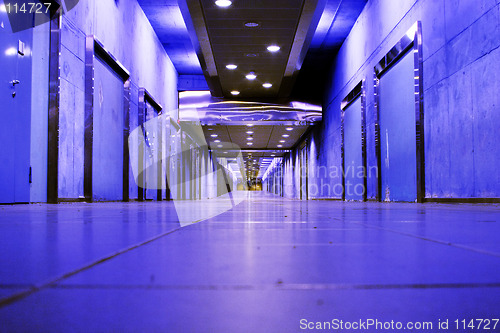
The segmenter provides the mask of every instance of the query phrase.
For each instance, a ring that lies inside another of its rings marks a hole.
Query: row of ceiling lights
[[[251,177],[252,173],[258,170],[258,175],[265,173],[265,172],[269,167],[271,163],[272,159],[263,159],[259,168],[258,169],[253,165],[258,165],[257,160],[253,160],[254,163],[251,163],[251,161],[248,161],[246,166],[247,168],[247,177]],[[271,155],[274,156],[276,155]],[[251,160],[251,155],[250,158]]]
[[[253,165],[258,165],[256,158],[255,160],[254,158],[253,163],[251,162],[252,158],[252,154],[248,153],[246,168],[247,166],[247,178],[250,178],[252,174],[252,170],[254,173],[256,169]],[[261,164],[261,168],[259,168],[259,174],[264,173],[270,165],[271,164],[271,160],[267,159],[263,159],[262,163]],[[275,157],[277,155],[273,154],[272,153],[271,157]]]
[[[249,137],[246,138],[248,147],[253,145],[253,137],[254,131],[248,130],[250,131],[246,131],[246,134],[249,134]],[[286,142],[286,140],[279,140],[280,144],[276,146],[279,148],[282,148],[283,146],[282,144]],[[211,134],[212,139],[213,138],[217,138],[218,136],[218,134]],[[282,136],[283,138],[287,138],[291,135],[287,134],[283,134]],[[293,129],[293,127],[287,127],[286,130],[288,131],[292,131]],[[216,143],[218,143],[222,142],[218,139],[217,139],[212,142]],[[221,143],[217,146],[220,148],[224,147],[223,146]],[[253,124],[248,124],[247,127],[253,127]]]
[[[228,0],[218,0],[214,2],[217,6],[225,8],[231,6],[232,1]],[[276,45],[269,45],[267,48],[268,52],[275,53],[280,50],[280,46]],[[251,81],[255,80],[258,76],[252,71],[245,75],[245,78]],[[259,27],[259,23],[255,22],[248,22],[244,25],[251,28]],[[238,68],[237,64],[229,64],[225,66],[229,70],[234,70]],[[266,82],[261,85],[267,89],[271,88],[273,86],[272,83]],[[240,95],[240,91],[234,90],[230,93],[235,96]]]

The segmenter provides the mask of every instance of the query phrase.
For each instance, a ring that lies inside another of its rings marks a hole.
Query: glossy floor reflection
[[[0,206],[0,332],[296,332],[336,319],[357,322],[371,319],[389,322],[429,322],[434,324],[432,331],[438,331],[438,323],[449,320],[451,331],[456,331],[454,320],[482,318],[494,319],[500,317],[500,205],[474,205],[355,203],[287,200],[269,194],[253,192],[243,201],[228,211],[204,221],[181,227],[172,202],[75,204],[15,206]],[[231,197],[208,201],[184,202],[181,206],[192,205],[194,217],[205,211],[210,215],[240,201]],[[363,331],[376,331],[373,326]]]

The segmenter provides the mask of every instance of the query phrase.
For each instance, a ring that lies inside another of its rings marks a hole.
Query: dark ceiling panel
[[[228,93],[233,89],[243,89],[240,99],[253,99],[275,97],[282,83],[286,92],[288,86],[295,86],[292,97],[318,103],[322,90],[323,78],[338,49],[342,44],[367,1],[363,0],[318,0],[318,8],[322,9],[322,14],[311,40],[311,46],[306,56],[296,83],[288,77],[276,78],[286,66],[292,45],[296,39],[296,30],[308,0],[234,0],[230,8],[220,8],[215,5],[213,0],[138,0],[180,75],[204,73],[213,93],[220,93],[222,84],[226,97],[233,97]],[[193,46],[193,32],[188,30],[185,21],[190,12],[185,12],[179,4],[187,2],[196,3],[201,9],[202,17],[194,22],[203,22],[207,30],[212,54],[206,60]],[[238,63],[242,72],[254,70],[262,75],[273,72],[271,76],[263,78],[260,82],[273,81],[274,87],[269,90],[263,90],[258,84],[248,85],[243,83],[241,77],[223,73],[226,63]],[[282,48],[278,54],[271,54],[264,48],[271,42],[279,44]],[[250,21],[256,21],[261,25],[256,28],[248,28],[243,25]],[[209,75],[206,66],[212,63],[211,58],[215,61]],[[255,58],[245,57],[249,53],[258,54]],[[280,97],[288,97],[280,93]]]
[[[235,0],[230,8],[222,8],[223,10],[238,9],[283,9],[287,8],[294,9],[292,8],[298,9],[302,8],[302,0]],[[207,8],[218,9],[222,9],[215,5],[215,1],[211,0],[201,0],[202,4]]]
[[[233,8],[228,9],[212,8],[208,8],[204,7],[204,11],[208,28],[212,24],[217,24],[219,20],[223,21],[227,19],[231,20],[236,19],[240,19],[245,21],[252,20],[274,20],[278,21],[294,20],[298,21],[301,12],[301,8],[295,8],[291,9],[285,8],[275,8],[271,9],[259,8],[247,8],[243,9]]]
[[[264,39],[264,38],[269,39],[269,36],[281,37],[286,38],[290,33],[290,31],[294,29],[284,28],[260,28],[252,29],[251,34],[249,34],[248,28],[243,28],[243,24],[239,21],[242,25],[231,29],[229,28],[219,29],[221,28],[209,29],[213,34],[219,38],[227,37],[236,38],[247,38],[249,37],[257,39],[257,38]]]
[[[287,30],[294,29],[294,24],[296,24],[296,19],[276,18],[268,20],[264,20],[255,18],[245,17],[246,18],[232,19],[226,19],[222,21],[223,25],[210,27],[211,30],[221,30],[246,29],[247,33],[251,31],[253,33],[260,30],[264,29],[283,30],[281,29]],[[261,24],[259,27],[250,29],[250,30],[244,26],[245,23],[250,21],[256,21]]]
[[[240,126],[230,126],[229,132],[232,140],[242,148],[261,149],[266,148],[270,135],[272,131],[272,126],[256,126],[252,127]],[[248,145],[247,142],[252,142],[252,145]],[[251,138],[254,140],[247,140],[247,138]],[[250,131],[255,133],[246,133]]]
[[[287,148],[292,148],[298,141],[303,134],[307,130],[308,126],[294,126],[292,131],[287,131],[285,126],[274,126],[273,131],[269,139],[269,142],[267,147],[268,149]],[[288,136],[283,138],[283,135]],[[286,142],[280,142],[284,140]],[[280,144],[283,147],[279,147]]]
[[[291,149],[305,132],[310,126],[291,126],[263,125],[255,126],[251,127],[234,125],[230,126],[216,125],[218,126],[204,126],[203,128],[206,140],[210,147],[214,149],[223,147],[217,147],[221,145],[225,148],[229,147],[223,143],[228,142],[236,145],[242,150],[250,149],[255,150],[284,149]],[[291,132],[286,128],[292,128]],[[253,145],[247,145],[249,141]],[[288,137],[283,137],[283,135],[288,135]],[[252,141],[247,139],[252,137]],[[277,146],[282,144],[282,148]],[[254,133],[246,133],[250,131]],[[219,140],[222,142],[215,142]],[[212,135],[218,135],[215,137]],[[284,142],[279,142],[283,140]]]
[[[215,5],[213,0],[199,0],[203,11],[205,25],[209,36],[212,54],[224,96],[231,97],[231,91],[236,90],[240,91],[239,99],[261,97],[269,98],[277,97],[282,78],[284,74],[300,17],[302,12],[303,0],[257,1],[259,0],[236,1],[228,8],[220,8]],[[281,50],[276,53],[267,52],[267,46],[274,44],[280,46]],[[254,81],[249,81],[244,76],[253,70],[259,78]],[[224,67],[230,63],[238,65],[238,72],[232,73]],[[256,28],[247,28],[244,24],[250,21],[261,24]],[[262,84],[268,82],[274,85],[271,89],[262,88]],[[257,55],[251,58],[247,55]]]

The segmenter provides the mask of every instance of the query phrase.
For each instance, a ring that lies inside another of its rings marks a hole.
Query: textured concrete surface
[[[136,0],[115,1],[111,0],[80,0],[76,7],[63,16],[61,36],[61,93],[59,163],[59,197],[64,198],[77,198],[83,195],[83,183],[84,85],[85,36],[94,35],[104,46],[131,74],[131,95],[130,126],[137,126],[138,88],[145,88],[164,108],[164,112],[176,117],[177,101],[177,73],[174,67],[146,17]],[[137,198],[137,189],[131,186],[131,198]]]
[[[339,168],[341,164],[340,135],[340,102],[361,80],[365,80],[367,111],[367,158],[368,168],[376,166],[375,137],[376,112],[373,85],[374,67],[416,21],[421,21],[423,38],[423,70],[424,104],[426,196],[436,198],[500,197],[500,175],[496,170],[500,155],[500,149],[496,142],[500,111],[499,76],[500,70],[500,2],[493,0],[406,0],[402,1],[374,0],[368,2],[332,64],[324,100],[324,123],[317,127],[310,137],[309,151],[314,144],[315,155],[310,155],[311,167]],[[320,186],[326,181],[333,187],[341,182],[341,178],[323,179],[311,177],[310,182]],[[377,185],[376,178],[368,178],[368,198],[375,198]],[[317,197],[331,197],[323,194]]]
[[[371,319],[406,322],[430,321],[435,326],[427,332],[436,332],[439,321],[498,317],[500,288],[499,205],[468,205],[377,203],[348,203],[329,201],[302,201],[286,199],[263,193],[250,192],[250,197],[231,210],[207,220],[181,228],[172,203],[110,203],[10,206],[1,207],[0,329],[7,332],[31,332],[36,331],[73,332],[299,332],[301,320],[325,322],[334,320],[355,321]],[[225,203],[219,200],[203,200],[191,203],[192,211],[219,210]],[[7,304],[6,298],[27,290],[30,295]]]

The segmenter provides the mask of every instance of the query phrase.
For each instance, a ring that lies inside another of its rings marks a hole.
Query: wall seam
[[[493,48],[489,51],[485,53],[473,60],[468,63],[462,67],[433,84],[426,89],[424,89],[424,93],[426,92],[440,83],[449,79],[455,75],[459,72],[469,67],[479,60],[500,48],[500,43],[499,45]],[[446,58],[448,58],[447,55]]]

